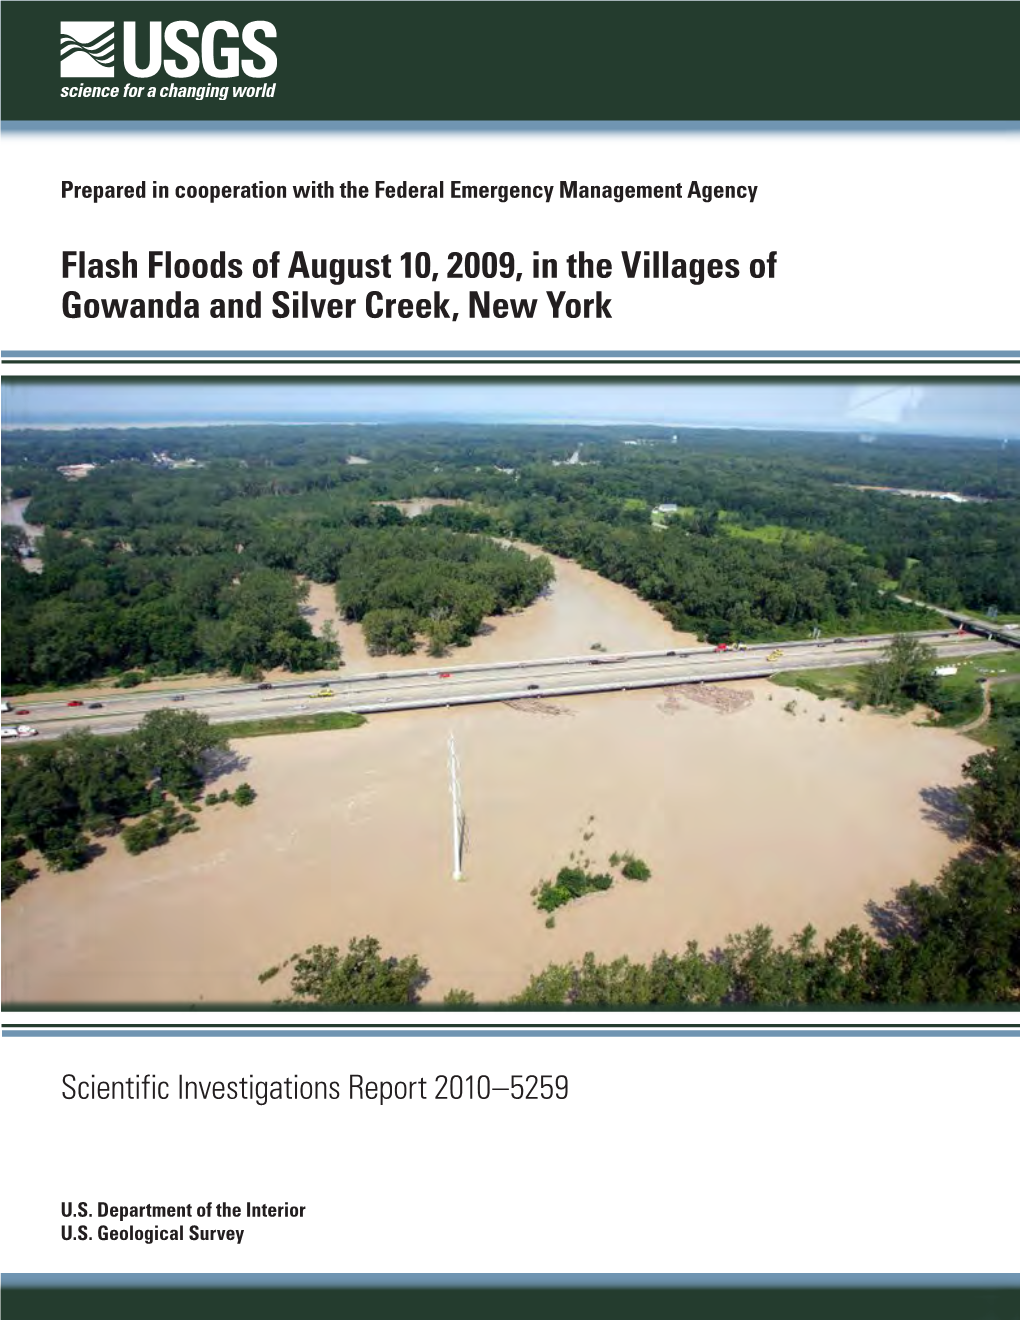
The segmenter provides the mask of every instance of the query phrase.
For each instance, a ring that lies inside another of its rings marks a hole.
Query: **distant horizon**
[[[726,384],[648,381],[620,382],[534,383],[509,380],[486,383],[267,381],[217,383],[191,382],[3,382],[1,430],[173,429],[177,427],[444,424],[616,427],[852,433],[1020,440],[1020,384],[972,384],[861,382],[739,382]]]
[[[637,428],[671,431],[723,431],[841,435],[851,437],[857,434],[864,443],[871,437],[896,438],[930,438],[940,440],[970,440],[1001,444],[1020,437],[991,434],[971,434],[950,430],[935,432],[922,428],[915,430],[877,426],[865,428],[835,424],[672,421],[655,422],[643,419],[572,419],[534,417],[426,416],[421,414],[395,415],[352,419],[326,417],[296,420],[273,417],[249,418],[176,419],[166,421],[136,420],[42,421],[19,424],[0,422],[0,432],[72,433],[91,431],[140,431],[155,432],[188,429],[219,429],[266,426],[302,428],[321,426],[354,427],[382,427],[390,425],[440,425],[586,428],[590,429]]]

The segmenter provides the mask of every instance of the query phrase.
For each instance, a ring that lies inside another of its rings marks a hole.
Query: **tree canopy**
[[[158,780],[161,791],[188,793],[202,784],[208,753],[227,750],[227,739],[198,712],[158,710],[147,713],[137,730],[113,736],[98,736],[88,730],[77,730],[53,741],[9,746],[3,750],[3,774],[0,789],[5,857],[31,847],[40,851],[52,869],[76,869],[89,861],[88,835],[105,835],[126,818],[145,815],[153,805],[153,789]]]
[[[862,668],[858,681],[858,695],[865,704],[896,709],[931,700],[935,695],[938,685],[935,670],[937,655],[934,648],[906,635],[895,636],[886,649],[883,659]]]
[[[363,621],[378,650],[404,650],[422,636],[435,655],[471,636],[483,614],[526,605],[545,584],[549,570],[504,552],[485,537],[523,539],[570,558],[642,594],[678,627],[712,640],[777,640],[822,631],[900,631],[939,625],[938,617],[899,602],[891,589],[947,607],[1020,612],[1020,450],[981,440],[840,436],[685,429],[675,436],[661,427],[408,425],[167,428],[159,441],[182,467],[153,456],[151,431],[5,432],[5,490],[30,499],[27,520],[48,528],[37,544],[44,572],[24,570],[17,531],[5,533],[3,677],[9,687],[72,682],[141,666],[165,673],[200,667],[241,673],[278,664],[300,672],[336,663],[335,640],[315,635],[306,617],[301,579],[336,585],[346,617]],[[409,520],[392,503],[412,497],[464,501]],[[873,485],[951,491],[974,503],[906,497],[864,487]],[[84,481],[67,482],[56,467],[75,460],[98,464]],[[662,503],[677,509],[656,522],[652,512]]]
[[[346,954],[342,955],[338,947],[314,946],[292,960],[292,996],[287,1002],[313,1004],[320,1006],[407,1006],[418,1002],[421,991],[429,976],[414,955],[401,958],[380,956],[380,941],[371,937],[350,940]]]

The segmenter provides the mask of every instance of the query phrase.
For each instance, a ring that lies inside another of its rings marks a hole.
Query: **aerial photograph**
[[[11,380],[2,385],[2,1000],[8,1005],[224,1007],[639,1008],[981,1005],[1020,1003],[1020,384],[978,380],[238,380]]]

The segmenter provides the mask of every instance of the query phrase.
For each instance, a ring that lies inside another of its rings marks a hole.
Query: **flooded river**
[[[13,1001],[265,1001],[288,992],[285,974],[259,984],[258,973],[316,942],[344,946],[353,936],[375,935],[389,954],[417,953],[432,973],[425,997],[436,1001],[453,987],[471,989],[482,1001],[506,998],[548,963],[583,956],[648,958],[696,939],[709,947],[758,922],[770,925],[783,940],[811,921],[825,937],[847,922],[867,925],[865,902],[885,899],[911,879],[930,880],[957,848],[928,816],[921,790],[955,784],[974,745],[951,732],[849,710],[797,693],[794,715],[783,709],[791,694],[760,681],[726,687],[753,698],[727,713],[691,695],[641,692],[388,715],[354,731],[270,737],[235,744],[247,762],[223,786],[247,779],[260,795],[245,811],[229,804],[202,812],[199,831],[132,858],[116,838],[83,873],[41,875],[4,903],[4,996]],[[647,861],[653,874],[646,884],[623,882],[560,910],[553,930],[533,905],[532,888],[575,859],[605,869],[610,853],[628,850]],[[446,740],[455,734],[466,823],[463,883],[453,881]]]
[[[695,643],[693,634],[677,632],[654,608],[627,588],[611,582],[569,560],[547,554],[554,567],[556,578],[545,595],[521,612],[488,620],[483,631],[469,646],[452,650],[446,659],[455,665],[535,658],[551,658],[588,653],[596,642],[608,651],[659,649]],[[333,620],[342,646],[345,665],[350,672],[411,669],[430,663],[422,650],[411,656],[369,657],[360,625],[346,623],[338,614],[333,587],[314,583],[310,585],[309,607],[315,611],[312,623],[318,632],[327,618]],[[534,555],[545,553],[538,547],[515,541],[516,547]]]

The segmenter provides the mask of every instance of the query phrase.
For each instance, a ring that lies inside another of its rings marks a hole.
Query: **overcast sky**
[[[1020,438],[1020,384],[895,384],[887,381],[813,384],[767,383],[451,383],[243,382],[233,383],[151,382],[61,383],[5,382],[2,387],[2,419],[4,426],[198,422],[207,421],[440,420],[634,422],[901,431]]]

